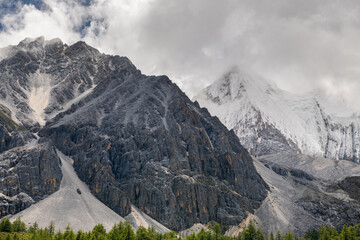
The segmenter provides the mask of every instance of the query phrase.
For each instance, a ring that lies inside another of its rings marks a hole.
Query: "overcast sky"
[[[319,87],[332,96],[342,96],[360,110],[360,2],[356,0],[296,0],[292,1],[280,0],[123,0],[32,0],[14,1],[0,0],[0,46],[14,45],[26,37],[44,36],[48,39],[58,37],[68,44],[83,40],[105,53],[127,56],[145,74],[167,75],[174,81],[191,97],[201,89],[215,80],[234,65],[238,65],[245,71],[254,72],[277,83],[280,87],[293,92],[305,92]]]

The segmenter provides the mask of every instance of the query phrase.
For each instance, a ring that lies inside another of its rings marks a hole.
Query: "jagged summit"
[[[236,101],[240,101],[246,99],[250,104],[255,105],[267,105],[267,107],[277,107],[273,106],[272,102],[267,101],[276,101],[276,95],[286,95],[288,92],[283,91],[277,87],[274,83],[267,81],[259,76],[245,72],[238,67],[233,67],[230,71],[225,74],[219,79],[212,84],[203,91],[199,93],[195,99],[203,97],[204,98],[208,98],[219,105],[230,104]]]
[[[345,111],[343,106],[331,105],[322,93],[297,95],[279,89],[276,85],[265,80],[234,69],[199,93],[194,99],[198,101],[202,107],[206,107],[214,115],[218,116],[223,123],[230,129],[234,129],[242,144],[254,155],[264,155],[272,153],[286,152],[301,153],[332,158],[359,161],[360,153],[360,137],[358,131],[360,124],[359,118],[350,117],[344,118]],[[338,108],[341,118],[335,115]]]
[[[28,128],[36,130],[41,126],[45,125],[45,122],[59,113],[68,109],[73,104],[88,95],[105,76],[100,75],[108,70],[115,71],[121,68],[132,69],[132,73],[139,72],[127,58],[115,56],[114,57],[103,55],[97,50],[88,45],[84,42],[78,42],[70,46],[65,45],[58,39],[46,41],[42,37],[34,39],[25,39],[16,46],[12,46],[8,56],[4,57],[0,64],[0,79],[3,81],[0,89],[0,104],[1,104],[12,110],[12,118]]]
[[[69,56],[70,57],[77,57],[78,59],[83,57],[88,58],[90,57],[95,59],[101,55],[101,53],[96,49],[90,46],[83,41],[79,41],[70,46],[65,50],[65,54]]]

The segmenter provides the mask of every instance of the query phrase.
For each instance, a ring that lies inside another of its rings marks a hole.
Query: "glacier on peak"
[[[233,68],[231,71],[200,92],[194,99],[203,107],[207,107],[211,114],[216,115],[229,129],[233,129],[241,141],[253,155],[263,155],[281,152],[287,152],[300,153],[337,159],[351,160],[356,162],[360,162],[360,119],[351,114],[351,109],[347,108],[340,104],[336,104],[332,101],[328,100],[325,94],[318,90],[302,95],[288,92],[279,88],[273,83],[258,76],[242,72],[237,68]]]

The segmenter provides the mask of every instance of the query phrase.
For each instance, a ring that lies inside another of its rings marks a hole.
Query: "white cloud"
[[[128,56],[138,68],[147,74],[165,74],[178,83],[181,88],[191,96],[221,75],[225,71],[236,64],[271,79],[289,91],[300,92],[321,88],[331,95],[343,95],[359,109],[358,99],[360,70],[358,67],[360,59],[360,34],[358,30],[360,25],[360,6],[356,0],[329,1],[323,0],[284,1],[250,0],[239,1],[227,0],[184,0],[180,1],[170,0],[93,0],[89,6],[85,6],[76,1],[66,0],[61,1],[45,0],[47,7],[41,11],[31,6],[23,6],[20,12],[3,17],[2,23],[6,30],[0,33],[0,45],[15,44],[26,37],[36,37],[42,35],[47,38],[60,37],[64,42],[71,43],[81,39],[86,41],[103,52]],[[85,22],[89,22],[88,26],[80,32],[81,27]]]
[[[62,2],[58,3],[54,1],[46,1],[51,10],[42,11],[38,10],[32,5],[24,5],[18,13],[5,15],[2,19],[2,24],[6,30],[0,33],[0,42],[2,46],[10,45],[16,44],[27,37],[34,38],[41,36],[44,36],[48,39],[59,37],[67,42],[74,42],[78,40],[80,35],[73,31],[74,26],[80,23],[79,19],[76,19],[72,13],[76,11],[76,6],[73,6],[70,12],[69,6]]]

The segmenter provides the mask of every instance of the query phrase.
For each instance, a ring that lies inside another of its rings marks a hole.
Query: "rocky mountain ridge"
[[[37,152],[41,151],[40,145],[45,142],[54,155],[50,160],[58,167],[45,170],[53,177],[40,184],[39,189],[46,190],[33,193],[32,200],[42,199],[59,189],[61,176],[60,162],[54,149],[58,149],[74,161],[74,167],[80,179],[88,185],[91,192],[108,207],[120,215],[125,216],[131,213],[134,206],[170,229],[175,230],[185,229],[196,223],[219,222],[225,226],[237,224],[260,205],[267,193],[267,185],[258,174],[247,151],[241,146],[235,134],[227,130],[217,118],[211,117],[207,110],[194,103],[174,84],[165,76],[145,76],[125,57],[104,55],[82,41],[69,46],[57,39],[48,41],[39,38],[23,40],[19,45],[6,48],[0,63],[0,104],[8,110],[8,117],[22,129],[13,129],[8,135],[15,136],[19,133],[25,141],[20,144],[25,151],[30,151],[30,142],[34,145]],[[42,179],[37,175],[28,173],[30,168],[23,158],[14,158],[19,164],[24,165],[25,172],[24,176],[14,171],[12,164],[7,164],[9,151],[17,153],[19,149],[11,145],[0,155],[2,172],[1,183],[8,176],[18,177],[22,183],[25,175]],[[32,195],[33,190],[28,190],[20,184],[13,187],[19,190],[13,193],[7,191],[9,184],[0,188],[9,211],[2,212],[2,216],[22,210],[32,204],[30,200],[20,207],[11,201],[18,192]],[[36,183],[26,182],[29,189],[37,189]],[[37,158],[32,156],[25,157],[28,161],[37,163]],[[49,181],[53,187],[47,188]],[[39,157],[41,161],[48,158]]]

